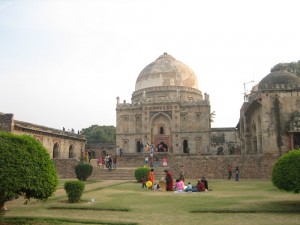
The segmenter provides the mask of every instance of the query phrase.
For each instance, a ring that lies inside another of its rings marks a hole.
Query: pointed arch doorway
[[[172,152],[172,143],[171,136],[172,138],[171,123],[171,118],[167,115],[163,113],[159,113],[155,115],[154,115],[151,120],[151,143],[154,144],[157,149],[157,151],[162,152]]]

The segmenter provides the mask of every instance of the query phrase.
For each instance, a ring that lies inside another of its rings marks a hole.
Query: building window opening
[[[160,127],[160,134],[164,134],[164,128],[162,127]]]
[[[143,145],[140,141],[139,141],[137,141],[136,144],[136,152],[140,153],[141,151],[142,153]]]
[[[189,151],[188,147],[189,149],[188,145],[188,141],[186,139],[184,140],[183,141],[183,153],[189,153],[189,152],[188,149]]]

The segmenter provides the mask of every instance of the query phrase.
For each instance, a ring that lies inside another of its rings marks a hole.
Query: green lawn
[[[135,182],[115,181],[88,181],[82,199],[79,203],[68,203],[66,194],[63,188],[63,184],[66,180],[60,180],[57,191],[53,197],[45,202],[33,200],[27,205],[23,205],[24,199],[21,198],[7,203],[6,205],[9,210],[0,217],[0,221],[10,222],[14,221],[17,224],[33,224],[37,225],[60,224],[66,225],[73,224],[151,224],[155,225],[164,224],[174,224],[228,225],[236,224],[251,225],[277,225],[279,224],[300,225],[300,195],[291,193],[282,192],[273,187],[270,181],[262,180],[243,180],[239,182],[223,180],[213,180],[209,181],[209,187],[212,191],[200,193],[181,193],[141,190],[141,185]],[[186,180],[195,183],[195,180]],[[91,199],[96,200],[91,203]]]

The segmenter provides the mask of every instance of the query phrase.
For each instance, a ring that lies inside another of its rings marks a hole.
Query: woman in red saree
[[[166,170],[163,171],[166,173],[165,181],[166,179],[166,191],[173,191],[173,185],[174,187],[173,180],[173,179],[170,172],[166,169]]]

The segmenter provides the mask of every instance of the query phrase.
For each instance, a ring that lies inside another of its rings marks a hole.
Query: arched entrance
[[[140,141],[136,141],[136,152],[139,153],[140,153],[143,147],[143,145]]]
[[[150,123],[151,125],[151,144],[154,144],[157,148],[158,151],[164,151],[171,152],[172,143],[171,136],[172,138],[171,123],[171,118],[167,114],[160,112],[153,116]]]
[[[53,158],[59,158],[59,144],[57,143],[55,143],[53,149]]]
[[[74,150],[73,152],[74,147],[72,143],[69,147],[69,158],[74,158]]]
[[[160,152],[168,152],[168,145],[166,144],[162,141],[155,147],[157,147],[157,151]]]
[[[124,140],[123,143],[123,148],[124,152],[128,153],[129,151],[129,145],[128,140]]]

